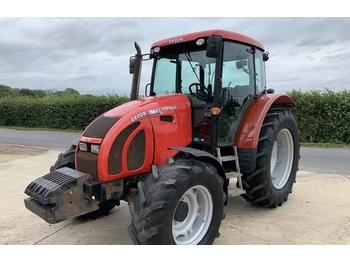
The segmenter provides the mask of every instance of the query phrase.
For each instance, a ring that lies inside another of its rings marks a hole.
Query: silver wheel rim
[[[290,176],[293,164],[294,156],[294,149],[293,138],[290,131],[287,129],[280,130],[274,143],[271,156],[270,169],[273,184],[276,189],[280,189],[284,187],[288,181]]]
[[[201,185],[196,185],[187,190],[180,199],[177,205],[173,216],[172,227],[172,232],[173,238],[176,244],[181,245],[195,245],[199,243],[203,238],[207,232],[209,228],[212,219],[213,209],[212,198],[210,193],[208,189]],[[182,214],[178,215],[180,211]]]

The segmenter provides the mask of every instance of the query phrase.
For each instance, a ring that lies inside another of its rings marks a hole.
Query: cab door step
[[[246,193],[246,191],[237,187],[229,187],[228,190],[228,195],[231,196],[238,196]]]
[[[221,162],[226,162],[233,161],[237,160],[237,157],[232,155],[229,155],[225,156],[221,156]]]
[[[228,194],[232,196],[236,196],[241,195],[246,193],[247,192],[243,189],[242,180],[242,175],[240,171],[239,160],[236,146],[234,146],[234,155],[231,155],[221,156],[221,152],[220,148],[217,148],[217,157],[221,164],[223,164],[223,162],[234,161],[235,163],[236,171],[227,172],[225,177],[229,180]]]
[[[230,172],[226,173],[226,178],[228,179],[241,177],[243,175],[241,173],[235,172]]]

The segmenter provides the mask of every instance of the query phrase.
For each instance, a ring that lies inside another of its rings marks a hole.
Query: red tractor
[[[260,43],[249,37],[236,33],[219,30],[211,30],[182,35],[153,43],[149,54],[142,54],[139,46],[135,43],[137,54],[130,58],[130,71],[133,75],[131,101],[106,112],[94,120],[82,133],[79,143],[60,155],[48,174],[33,181],[24,192],[30,197],[24,200],[26,207],[49,223],[55,223],[78,216],[106,214],[122,200],[128,202],[131,216],[129,231],[132,240],[138,244],[211,244],[219,234],[219,229],[229,195],[240,195],[255,206],[276,207],[286,201],[295,181],[299,158],[299,130],[292,112],[294,102],[286,95],[276,95],[272,89],[266,89],[265,72],[265,63],[268,59],[268,54]],[[145,88],[145,98],[139,98],[139,86],[142,61],[153,59],[151,82]]]

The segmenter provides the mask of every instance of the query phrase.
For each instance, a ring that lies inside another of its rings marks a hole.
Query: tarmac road
[[[79,139],[80,135],[79,133],[67,132],[45,131],[21,131],[9,129],[0,129],[0,143],[9,144],[30,146],[46,148],[47,149],[53,149],[62,151],[69,147],[73,143]],[[350,173],[350,149],[326,148],[302,148],[301,151],[300,169],[318,172],[343,173]]]

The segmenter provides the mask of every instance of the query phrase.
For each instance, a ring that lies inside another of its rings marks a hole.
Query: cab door
[[[222,111],[218,120],[218,127],[217,144],[219,147],[232,146],[235,140],[235,136],[239,127],[240,122],[253,99],[256,94],[261,92],[263,88],[265,80],[263,78],[264,75],[262,70],[264,66],[262,58],[262,52],[246,45],[233,42],[225,41],[224,43],[222,75],[221,106]],[[256,51],[260,52],[261,56],[255,56]],[[253,83],[257,81],[256,85]]]

